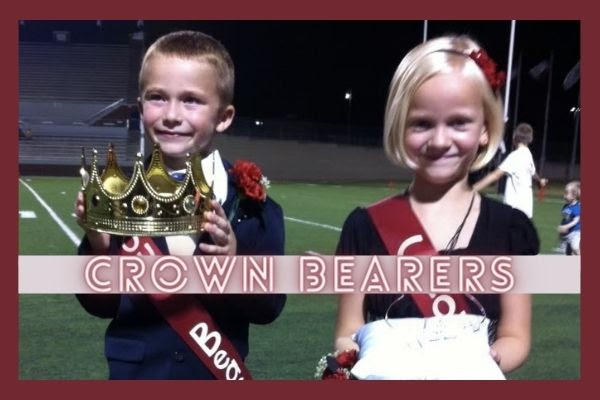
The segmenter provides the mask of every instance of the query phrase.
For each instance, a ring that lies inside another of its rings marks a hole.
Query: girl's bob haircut
[[[487,145],[481,147],[470,169],[474,171],[483,167],[493,158],[503,137],[504,127],[502,98],[498,92],[494,92],[482,70],[470,56],[471,52],[482,49],[475,41],[467,36],[445,36],[430,40],[412,49],[403,59],[396,70],[391,82],[385,111],[383,140],[386,155],[394,164],[411,168],[415,168],[415,163],[408,158],[404,146],[404,141],[407,124],[407,115],[414,95],[418,89],[425,81],[438,74],[459,71],[478,85],[482,96],[485,122],[489,138]]]

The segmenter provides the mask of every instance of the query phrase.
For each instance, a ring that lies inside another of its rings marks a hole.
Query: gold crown
[[[94,148],[90,173],[86,169],[85,154],[82,148],[81,164],[82,190],[84,195],[85,213],[81,223],[85,228],[112,234],[130,236],[160,236],[189,234],[201,231],[204,211],[211,209],[210,201],[213,196],[212,187],[207,184],[201,165],[200,156],[187,156],[185,179],[181,182],[175,181],[169,174],[164,166],[159,146],[155,144],[148,168],[144,168],[141,153],[137,154],[131,179],[127,178],[117,164],[114,148],[111,143],[108,151],[106,168],[99,176],[97,161],[97,152]]]

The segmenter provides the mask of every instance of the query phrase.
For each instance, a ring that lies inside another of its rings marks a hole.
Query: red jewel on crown
[[[472,51],[469,55],[470,58],[474,60],[481,69],[482,70],[492,89],[495,92],[503,86],[506,80],[506,75],[504,71],[497,71],[497,65],[488,55],[485,50],[481,49],[477,51]]]

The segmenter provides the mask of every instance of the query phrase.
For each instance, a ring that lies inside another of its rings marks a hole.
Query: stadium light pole
[[[352,90],[348,89],[345,93],[344,99],[346,100],[348,104],[347,125],[347,131],[348,135],[350,134],[351,130],[351,116],[352,96]]]
[[[140,41],[141,39],[141,55],[145,54],[145,44],[146,44],[143,20],[137,20],[136,25],[138,30],[135,34]],[[140,112],[139,124],[140,138],[140,153],[145,157],[145,145],[146,147],[145,138],[145,129],[143,123],[143,118]]]
[[[554,53],[552,50],[550,53],[548,72],[547,91],[545,110],[544,127],[542,141],[542,146],[539,167],[541,177],[543,174],[546,158],[546,149],[548,129],[549,116],[551,96],[552,80]]]
[[[517,69],[516,74],[517,74],[516,78],[515,101],[513,107],[512,128],[512,132],[515,131],[518,119],[519,103],[520,93],[521,79],[522,61],[523,57],[522,50],[519,54]]]
[[[568,171],[568,179],[569,181],[573,179],[574,172],[575,168],[575,162],[577,149],[578,145],[579,129],[579,121],[580,109],[579,98],[577,107],[572,107],[570,111],[573,114],[575,122],[574,133],[571,158]]]
[[[508,62],[506,70],[506,81],[504,97],[504,114],[503,116],[505,124],[508,120],[508,114],[510,93],[512,77],[513,67],[513,63],[514,47],[516,27],[516,20],[511,20],[510,28],[509,41],[508,58]],[[501,154],[506,154],[506,145],[503,137],[503,140],[501,140],[499,150]]]
[[[568,179],[572,180],[575,167],[575,160],[577,152],[579,136],[580,103],[580,88],[578,94],[578,101],[577,106],[572,108],[570,112],[574,113],[575,124],[573,139],[573,144],[571,157],[571,161],[569,165],[568,172]],[[562,85],[564,90],[568,90],[572,87],[579,82],[580,74],[580,60],[571,69],[568,73],[563,81]]]

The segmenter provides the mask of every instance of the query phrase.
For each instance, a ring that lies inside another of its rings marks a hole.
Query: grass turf
[[[19,295],[19,366],[21,379],[104,379],[107,375],[106,362],[103,355],[103,336],[108,321],[89,316],[79,305],[73,295],[46,295]],[[320,357],[332,349],[333,326],[335,321],[336,300],[334,295],[290,295],[283,313],[274,323],[265,326],[251,325],[250,353],[247,362],[256,379],[312,379],[316,364]],[[273,184],[269,194],[283,206],[286,218],[286,254],[301,254],[309,250],[329,255],[334,252],[341,227],[345,218],[354,207],[368,204],[402,190],[405,186],[400,183],[380,184],[324,185],[282,182]],[[533,296],[533,336],[531,353],[527,363],[508,377],[516,379],[578,379],[580,354],[579,295],[561,295],[546,294]],[[21,219],[19,234],[19,255],[75,255],[76,247],[25,186],[20,184],[20,210],[35,211],[36,219]],[[33,188],[75,234],[81,236],[82,232],[72,215],[74,198],[79,188],[79,180],[75,178],[23,177],[24,181]],[[540,236],[542,253],[550,253],[557,243],[556,230],[560,217],[562,187],[549,188],[545,201],[536,203],[534,221]]]

